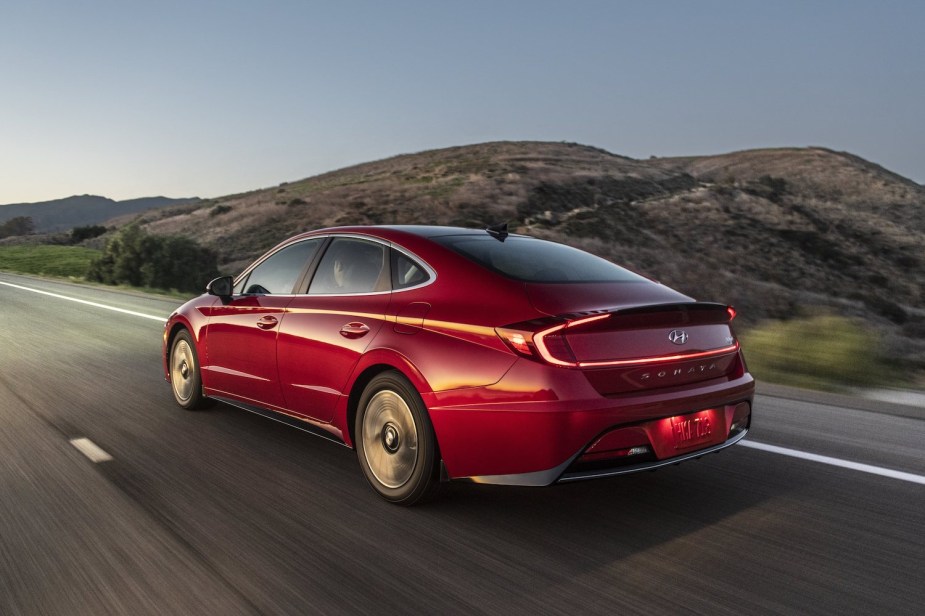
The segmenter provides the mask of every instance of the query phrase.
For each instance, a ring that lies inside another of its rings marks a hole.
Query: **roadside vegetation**
[[[147,234],[138,224],[130,224],[119,231],[109,239],[101,255],[90,263],[86,273],[87,280],[117,285],[127,285],[195,293],[202,292],[206,281],[218,276],[217,255],[213,250],[201,246],[193,240],[182,236],[163,236]]]
[[[818,315],[785,321],[766,322],[742,334],[742,343],[748,367],[756,379],[792,386],[833,391],[860,388],[902,385],[904,375],[890,369],[890,363],[877,335],[863,321],[832,315]]]
[[[88,281],[184,296],[201,293],[207,281],[219,275],[216,252],[188,238],[172,235],[168,236],[147,234],[138,224],[129,224],[106,238],[101,236],[109,231],[103,226],[76,227],[70,233],[45,236],[46,243],[27,242],[0,245],[0,270],[26,274],[67,278],[73,281]],[[20,239],[33,240],[38,237],[31,235]]]
[[[26,235],[34,232],[35,226],[31,217],[25,216],[18,216],[0,223],[0,239],[7,237]]]
[[[91,262],[100,256],[101,251],[78,246],[48,245],[10,245],[0,247],[0,270],[4,270],[21,273],[72,278],[81,278],[85,277]]]

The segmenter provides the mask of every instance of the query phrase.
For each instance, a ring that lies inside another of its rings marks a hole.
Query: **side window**
[[[365,293],[388,290],[388,282],[384,280],[386,247],[377,243],[351,238],[335,238],[323,256],[309,288],[309,294],[332,294]]]
[[[291,294],[304,268],[314,255],[321,243],[322,239],[313,239],[290,245],[276,252],[251,271],[247,277],[236,285],[235,293],[260,294]]]
[[[397,250],[392,250],[392,285],[393,289],[402,289],[420,285],[427,281],[430,277],[426,270],[419,264]]]

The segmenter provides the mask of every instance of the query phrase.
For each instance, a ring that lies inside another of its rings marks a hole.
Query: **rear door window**
[[[387,247],[381,244],[360,239],[339,237],[333,240],[323,256],[313,277],[308,294],[353,294],[386,291],[390,288],[386,255]]]
[[[397,290],[402,289],[409,288],[423,284],[428,281],[431,277],[427,270],[419,263],[415,261],[410,257],[397,250],[392,250],[392,288]]]

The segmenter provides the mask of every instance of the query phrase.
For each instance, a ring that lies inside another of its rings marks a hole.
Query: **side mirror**
[[[224,298],[230,298],[233,293],[233,278],[230,276],[224,276],[215,279],[208,283],[206,290],[208,294],[218,296]]]

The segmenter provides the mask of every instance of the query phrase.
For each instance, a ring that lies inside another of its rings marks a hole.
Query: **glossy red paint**
[[[277,370],[277,326],[287,312],[287,307],[292,297],[264,295],[239,297],[226,304],[214,301],[209,312],[209,344],[204,345],[205,353],[200,350],[204,384],[213,391],[226,393],[247,392],[248,399],[260,404],[285,407]]]
[[[361,357],[389,319],[386,312],[391,300],[389,293],[334,297],[326,296],[296,295],[288,306],[287,313],[280,326],[277,345],[279,381],[282,385],[286,407],[296,413],[323,422],[332,421],[338,400],[345,390],[349,392],[347,380]]]
[[[754,387],[730,323],[736,312],[722,305],[701,303],[653,281],[543,283],[518,281],[486,268],[432,239],[444,235],[485,236],[483,231],[430,227],[348,227],[310,232],[285,241],[267,254],[310,238],[362,238],[413,258],[430,272],[429,282],[406,289],[380,288],[390,272],[387,265],[374,292],[349,294],[315,294],[307,292],[327,242],[287,293],[239,294],[227,299],[206,294],[185,304],[169,319],[164,336],[165,374],[170,378],[167,361],[172,339],[181,328],[191,332],[198,349],[204,395],[299,418],[354,447],[353,420],[359,395],[371,377],[386,368],[400,371],[420,394],[433,427],[442,462],[448,477],[507,484],[545,485],[566,477],[582,477],[583,464],[630,464],[640,446],[649,452],[639,467],[734,442],[748,431]],[[235,282],[244,282],[250,267]]]

